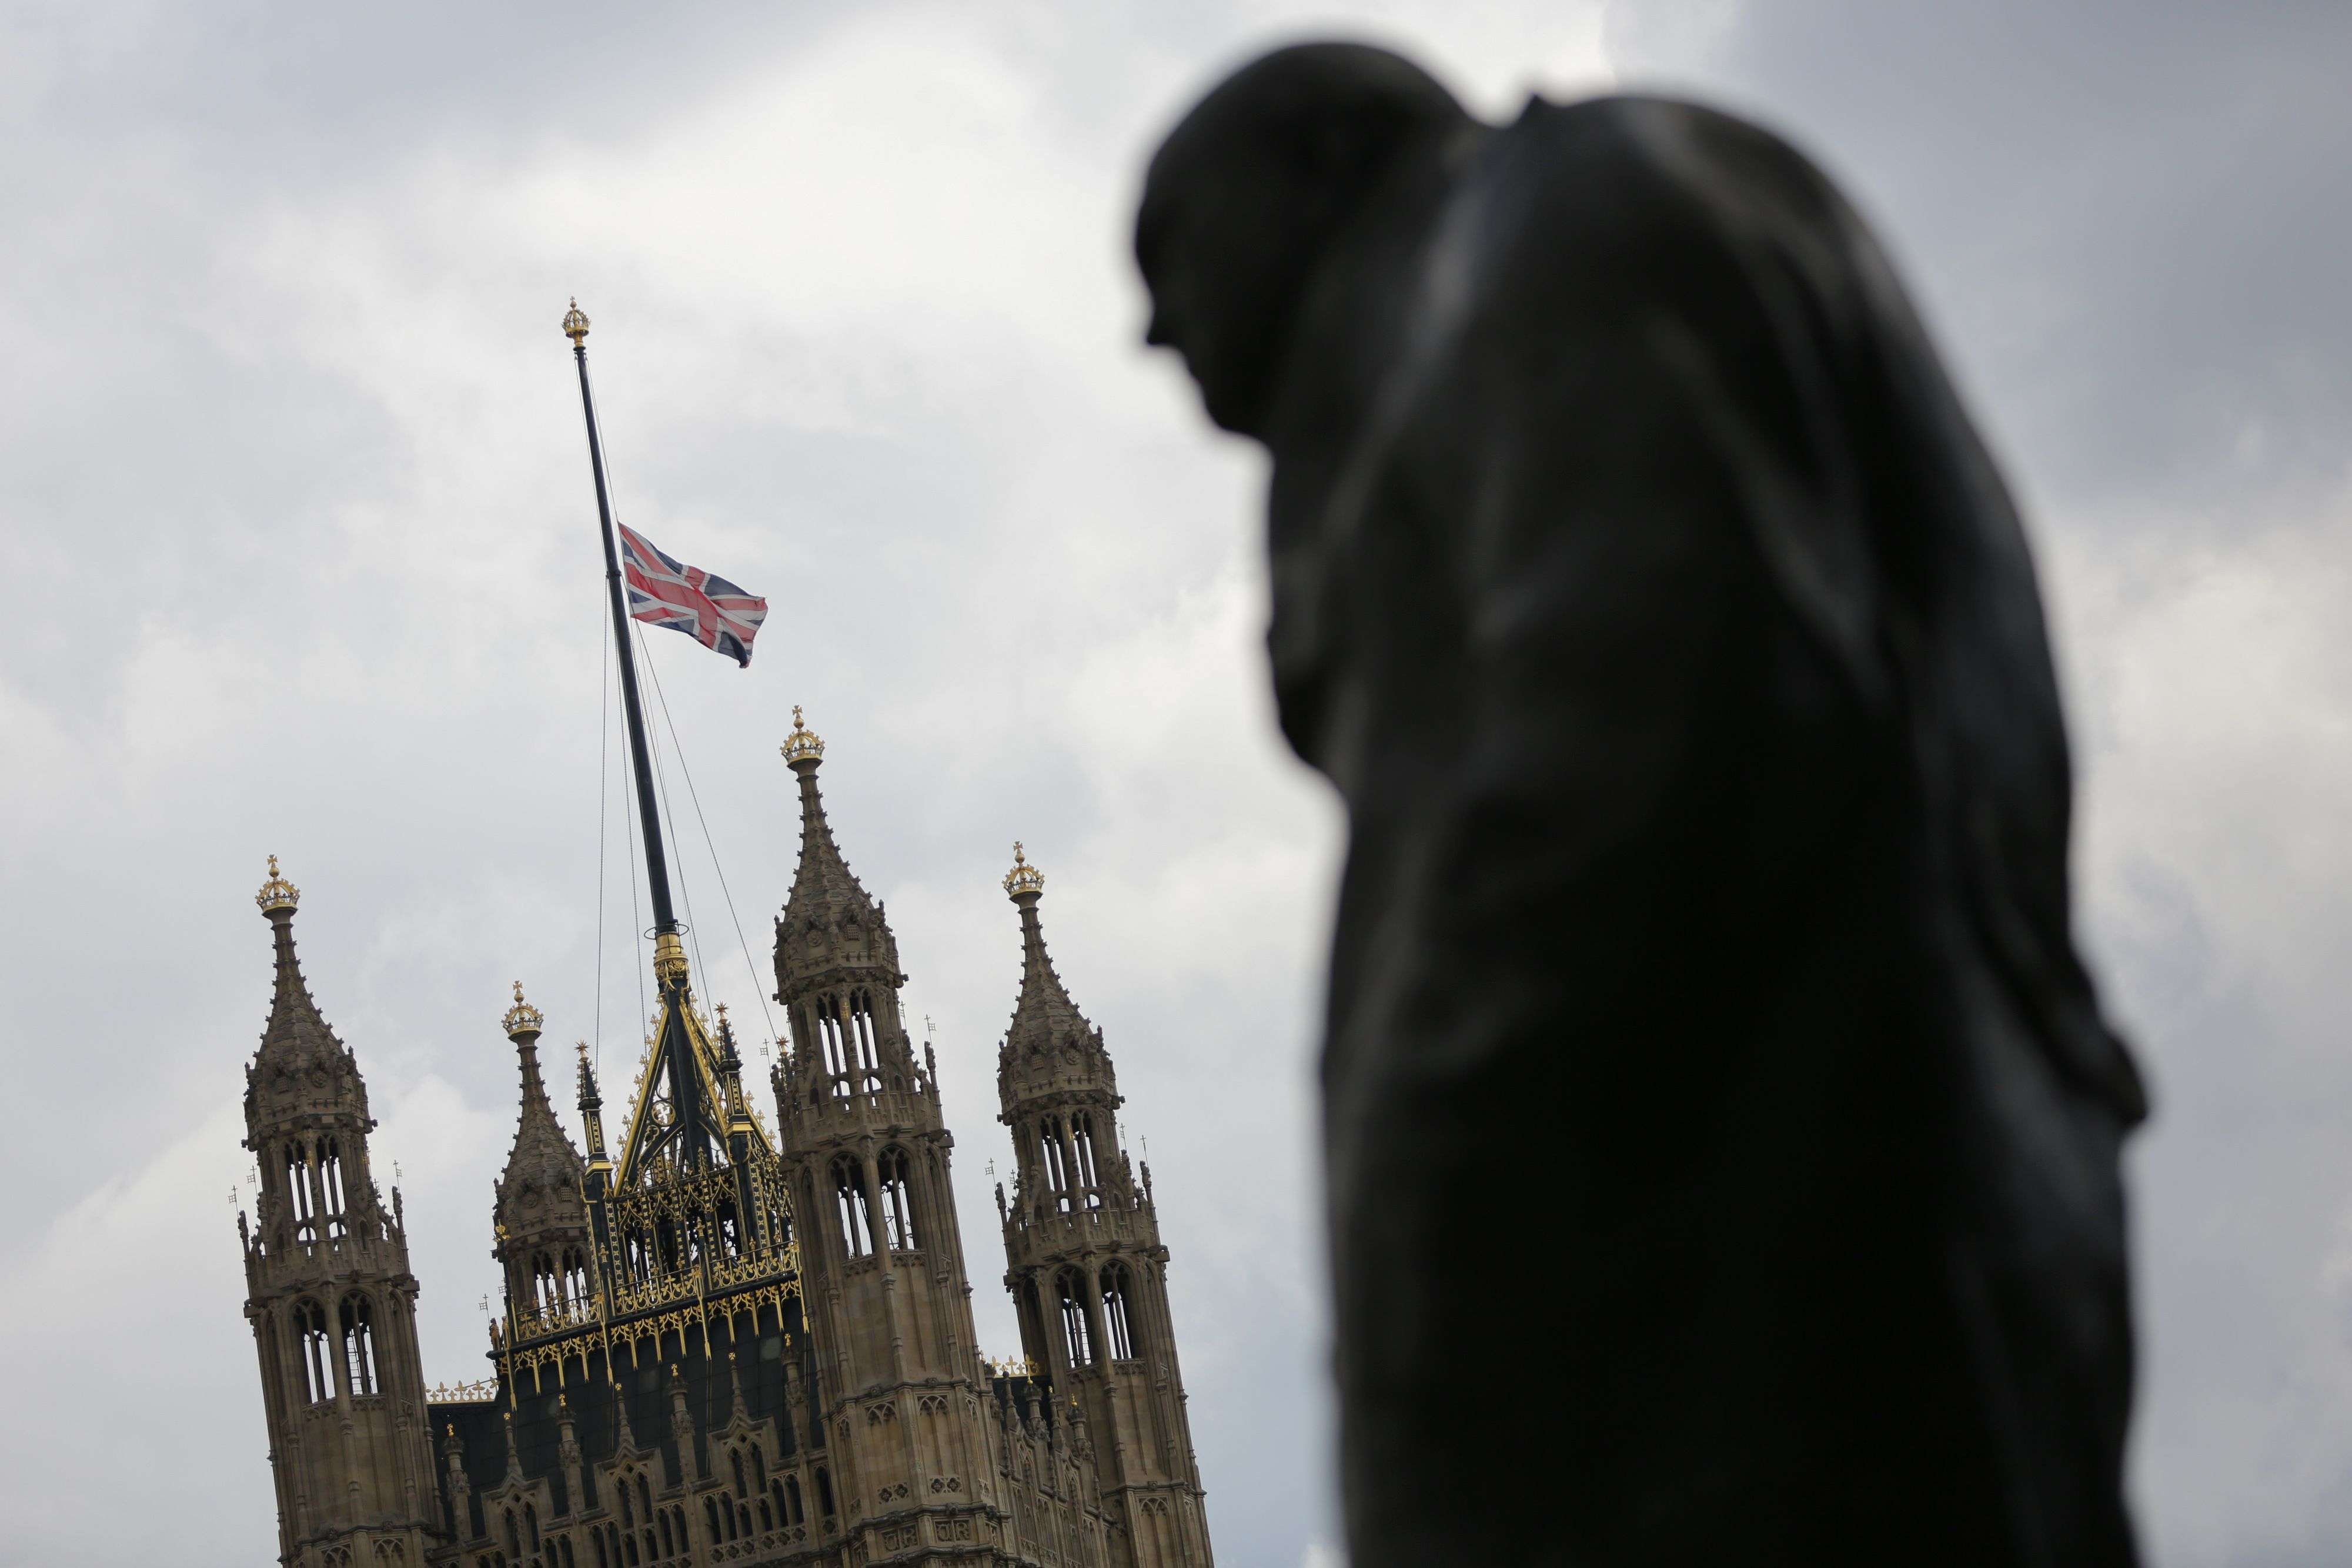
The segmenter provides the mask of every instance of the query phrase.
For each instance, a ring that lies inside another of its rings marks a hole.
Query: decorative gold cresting
[[[1040,870],[1026,862],[1022,842],[1015,841],[1015,864],[1003,880],[1003,885],[1009,895],[1016,900],[1024,894],[1041,894],[1045,880]]]
[[[656,933],[654,967],[657,982],[665,986],[684,981],[688,972],[688,957],[680,936],[674,930]]]
[[[502,1022],[505,1030],[510,1039],[537,1038],[543,1030],[543,1016],[541,1010],[524,1001],[522,983],[519,980],[513,982],[513,1005],[504,1015]]]
[[[578,346],[583,342],[590,329],[590,319],[577,307],[576,296],[571,299],[570,307],[562,323],[562,331]]]
[[[807,760],[820,760],[824,749],[823,739],[804,727],[802,706],[795,705],[793,708],[793,727],[782,747],[782,754],[788,764]]]
[[[272,854],[268,857],[269,875],[256,895],[257,906],[266,914],[280,909],[294,909],[299,902],[299,891],[279,873],[277,856]]]

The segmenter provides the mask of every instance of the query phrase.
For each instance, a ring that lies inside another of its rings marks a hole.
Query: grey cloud
[[[1386,5],[423,8],[362,21],[296,7],[17,7],[0,51],[9,245],[0,248],[0,509],[11,551],[12,612],[0,618],[0,872],[17,1116],[0,1152],[0,1343],[39,1422],[0,1447],[0,1505],[37,1560],[249,1562],[269,1550],[269,1491],[229,1218],[239,1068],[267,1005],[267,933],[245,900],[274,850],[303,886],[302,954],[323,1009],[360,1054],[404,1177],[436,1375],[479,1370],[489,1182],[512,1126],[513,1063],[494,1019],[520,974],[562,1040],[598,1035],[610,1091],[636,1041],[620,825],[607,820],[604,976],[597,976],[597,564],[559,311],[571,292],[589,307],[623,511],[668,547],[770,593],[777,610],[748,674],[658,633],[654,653],[755,955],[796,841],[775,745],[797,701],[829,741],[826,794],[851,863],[890,906],[914,979],[910,1012],[936,1016],[972,1258],[990,1257],[992,1043],[1013,1003],[1018,943],[995,879],[1016,835],[1048,870],[1047,931],[1076,998],[1108,1032],[1165,1203],[1197,1438],[1228,1561],[1328,1563],[1309,1082],[1318,954],[1338,824],[1272,735],[1261,669],[1253,460],[1203,433],[1181,374],[1141,353],[1122,227],[1148,139],[1213,73],[1276,37],[1366,29],[1423,52],[1488,113],[1606,78],[1595,8]],[[2335,613],[2343,391],[2341,25],[2331,9],[1660,4],[1610,9],[1615,64],[1755,107],[1822,152],[1888,230],[2041,519],[2090,774],[2084,875],[2113,993],[2153,1056],[2164,1108],[2137,1167],[2151,1358],[2138,1479],[2163,1563],[2334,1561],[2352,1533],[2348,1287],[2352,1075],[2336,1065],[2348,860],[2323,784],[2352,754]],[[680,822],[710,988],[747,1019],[761,1011],[694,824]],[[983,1266],[975,1295],[992,1349],[1012,1333]],[[108,1460],[147,1476],[147,1506],[121,1509]]]

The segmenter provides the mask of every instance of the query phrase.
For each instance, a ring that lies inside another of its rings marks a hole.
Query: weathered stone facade
[[[1037,912],[1043,880],[1019,855],[1005,885],[1020,913],[1024,981],[1000,1055],[1001,1116],[1015,1139],[1015,1190],[997,1193],[1024,1358],[995,1364],[980,1354],[949,1167],[951,1147],[928,1044],[919,1062],[898,1001],[906,979],[884,909],[858,884],[835,845],[816,785],[823,744],[797,724],[783,750],[799,785],[803,838],[794,885],[775,926],[774,966],[792,1045],[772,1073],[776,1136],[750,1112],[731,1027],[687,1006],[655,1027],[686,1031],[697,1082],[681,1097],[650,1049],[615,1160],[605,1151],[602,1095],[583,1053],[577,1077],[588,1150],[576,1149],[550,1104],[536,1051],[543,1019],[517,989],[505,1022],[520,1071],[520,1121],[491,1217],[507,1303],[492,1328],[490,1378],[428,1394],[421,1374],[399,1195],[387,1214],[368,1175],[366,1092],[352,1055],[320,1019],[293,958],[294,890],[275,873],[259,899],[278,940],[278,988],[268,1029],[247,1075],[247,1144],[262,1166],[257,1218],[242,1230],[288,1568],[424,1564],[487,1568],[637,1568],[779,1564],[822,1568],[893,1562],[1079,1568],[1208,1568],[1213,1561],[1186,1414],[1148,1166],[1139,1180],[1118,1145],[1116,1075],[1100,1034],[1076,1010],[1047,958]],[[673,938],[656,964],[685,962]]]

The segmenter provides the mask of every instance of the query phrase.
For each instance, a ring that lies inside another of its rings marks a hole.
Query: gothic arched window
[[[1093,1343],[1083,1278],[1073,1271],[1065,1270],[1057,1279],[1061,1324],[1070,1365],[1087,1366],[1094,1361]]]
[[[333,1398],[334,1389],[331,1354],[325,1313],[318,1302],[307,1299],[295,1303],[293,1320],[298,1343],[298,1353],[303,1365],[307,1394],[310,1404],[321,1403]]]
[[[307,1147],[300,1142],[288,1145],[285,1151],[285,1165],[289,1207],[297,1239],[307,1245],[316,1239],[316,1198],[310,1184],[311,1176]]]
[[[339,1316],[343,1355],[350,1391],[354,1396],[376,1393],[377,1372],[370,1302],[364,1295],[355,1293],[344,1299]]]
[[[561,1287],[563,1299],[576,1304],[585,1303],[589,1298],[586,1260],[583,1250],[576,1247],[564,1249],[561,1260]]]
[[[835,1095],[845,1098],[849,1094],[850,1061],[847,1042],[837,999],[829,996],[819,999],[815,1005],[817,1036],[820,1041],[826,1072],[833,1083]]]
[[[827,1468],[820,1466],[813,1472],[813,1479],[820,1506],[821,1514],[830,1520],[836,1512],[833,1490]]]
[[[346,1207],[339,1146],[334,1135],[330,1134],[320,1137],[318,1146],[318,1161],[323,1209],[331,1236],[338,1239],[347,1234]]]
[[[855,1156],[845,1155],[835,1158],[832,1167],[837,1206],[845,1249],[850,1257],[866,1256],[873,1251],[873,1228],[870,1197],[866,1190],[862,1170]]]
[[[1135,1354],[1129,1312],[1130,1278],[1124,1263],[1113,1262],[1106,1267],[1101,1273],[1101,1297],[1105,1331],[1111,1359],[1115,1361],[1132,1360]]]
[[[904,1148],[894,1146],[884,1150],[877,1160],[883,1216],[889,1249],[894,1251],[912,1251],[919,1247],[914,1221],[910,1178],[910,1163]]]
[[[1099,1207],[1100,1201],[1092,1123],[1089,1113],[1082,1111],[1073,1113],[1070,1124],[1074,1157],[1074,1170],[1078,1185],[1087,1190],[1087,1207]]]
[[[1069,1197],[1069,1174],[1059,1118],[1048,1115],[1041,1122],[1040,1139],[1046,1190],[1055,1196],[1058,1209],[1066,1212],[1071,1207]]]
[[[856,1053],[861,1089],[868,1093],[877,1092],[883,1087],[879,1073],[878,1051],[870,995],[863,988],[852,993],[849,1003],[851,1042]]]

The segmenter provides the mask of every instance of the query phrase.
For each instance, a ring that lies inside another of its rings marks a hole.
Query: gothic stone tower
[[[1015,1192],[1009,1204],[998,1189],[1009,1273],[1027,1356],[1046,1369],[1063,1404],[1074,1403],[1090,1430],[1102,1506],[1123,1528],[1133,1568],[1208,1568],[1212,1556],[1166,1287],[1168,1251],[1160,1239],[1147,1164],[1139,1185],[1118,1138],[1116,1072],[1100,1032],[1079,1013],[1049,959],[1038,913],[1045,880],[1015,843],[1015,864],[1003,884],[1021,915],[1023,987],[999,1056],[1000,1119],[1011,1129],[1016,1154]]]
[[[544,1016],[523,998],[521,983],[515,982],[513,1005],[501,1021],[518,1052],[520,1083],[517,1133],[496,1187],[493,1213],[494,1255],[504,1269],[509,1317],[532,1324],[584,1322],[593,1316],[592,1239],[583,1161],[555,1116],[545,1088],[536,1051]]]
[[[259,1165],[257,1212],[250,1228],[240,1214],[248,1292],[246,1312],[256,1338],[279,1511],[280,1562],[291,1568],[422,1568],[435,1522],[435,1481],[414,1310],[418,1283],[411,1273],[397,1191],[388,1214],[371,1177],[367,1135],[373,1128],[365,1085],[351,1052],[330,1030],[306,988],[290,931],[299,892],[278,874],[274,856],[257,901],[273,928],[276,951],[275,998],[260,1046],[247,1071],[245,1145]]]
[[[917,1063],[897,997],[906,978],[885,913],[848,871],[827,822],[816,779],[824,747],[794,714],[795,726],[782,750],[799,784],[803,844],[793,886],[775,929],[776,999],[786,1009],[793,1048],[774,1071],[781,1145],[799,1218],[805,1313],[824,1366],[824,1407],[856,1559],[877,1560],[914,1550],[927,1562],[996,1562],[1006,1517],[983,1418],[970,1291],[948,1170],[952,1139],[945,1126],[929,1052]]]
[[[257,1229],[242,1225],[288,1568],[846,1568],[893,1562],[993,1568],[1208,1568],[1212,1562],[1188,1436],[1147,1168],[1139,1186],[1117,1148],[1118,1096],[1108,1055],[1054,975],[1034,915],[1041,878],[1024,862],[1006,885],[1024,912],[1024,982],[1000,1065],[1003,1106],[1022,1153],[1016,1203],[1003,1214],[1027,1359],[992,1367],[977,1352],[940,1098],[929,1046],[917,1058],[898,1002],[905,977],[887,918],[843,862],[815,784],[824,746],[795,717],[783,754],[798,779],[803,850],[773,952],[792,1044],[772,1080],[781,1122],[772,1141],[746,1099],[732,1027],[694,1006],[683,946],[666,933],[654,955],[666,990],[612,1155],[585,1047],[578,1073],[584,1151],[557,1120],[538,1060],[544,1019],[518,990],[501,1022],[520,1071],[519,1116],[491,1215],[504,1308],[489,1325],[489,1377],[425,1389],[397,1193],[387,1217],[368,1176],[366,1089],[305,990],[289,934],[296,892],[274,874],[260,897],[278,940],[278,1001],[247,1080],[247,1140],[265,1173]]]

